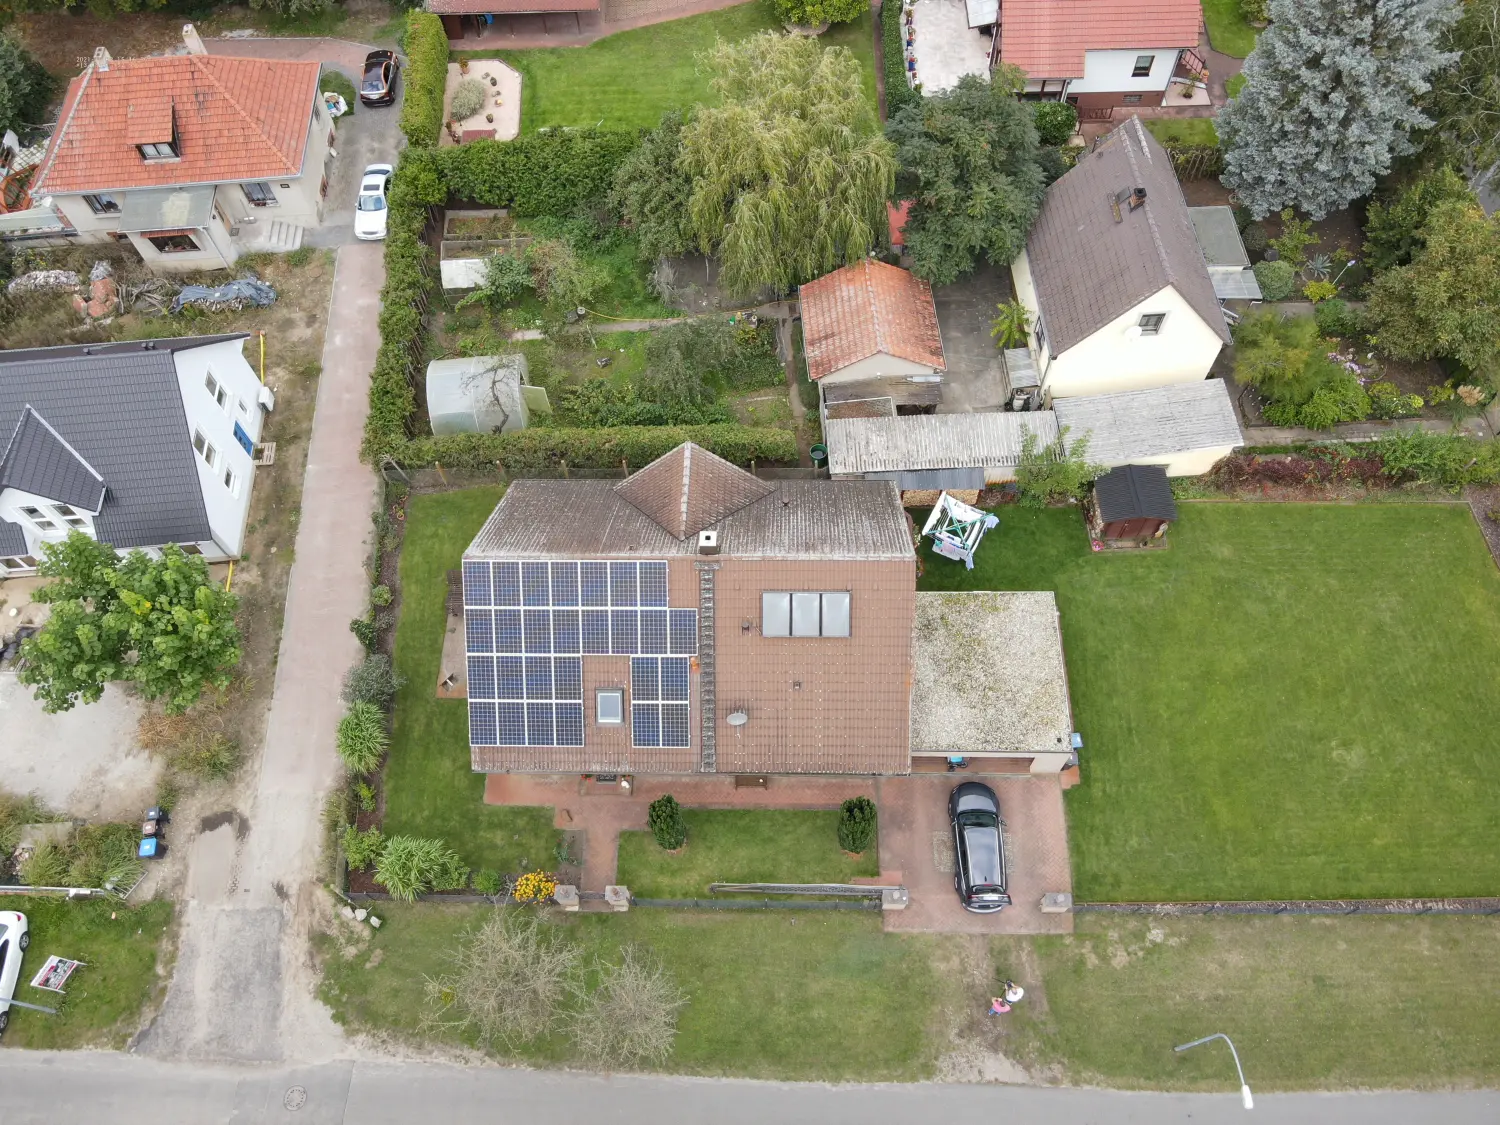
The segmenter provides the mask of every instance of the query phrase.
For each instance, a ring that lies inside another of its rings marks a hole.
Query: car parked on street
[[[394,167],[389,164],[373,164],[366,167],[362,175],[356,202],[354,229],[356,237],[363,240],[383,240],[387,233],[389,187]]]
[[[20,970],[24,952],[31,942],[26,914],[10,911],[0,911],[0,1036],[8,1026],[10,1015],[10,1002],[19,986]]]
[[[400,62],[395,53],[389,50],[377,50],[369,53],[365,61],[359,92],[360,101],[367,106],[376,107],[392,105],[395,101]]]
[[[965,909],[978,913],[997,912],[1012,902],[1007,890],[1006,862],[999,802],[994,790],[981,782],[969,781],[956,786],[950,795],[949,810],[955,845],[955,888]]]

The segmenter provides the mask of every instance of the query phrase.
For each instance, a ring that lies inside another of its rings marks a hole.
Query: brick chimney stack
[[[108,72],[112,58],[106,47],[101,46],[96,48],[93,57],[95,69],[99,72]]]

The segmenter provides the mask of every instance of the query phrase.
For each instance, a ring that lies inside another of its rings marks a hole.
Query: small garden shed
[[[437,360],[429,363],[426,378],[427,405],[433,434],[509,432],[527,427],[532,406],[528,399],[528,366],[523,354]]]
[[[1177,511],[1165,468],[1158,465],[1126,465],[1112,469],[1095,481],[1093,531],[1096,538],[1114,540],[1143,540],[1163,536],[1167,526],[1177,518]]]

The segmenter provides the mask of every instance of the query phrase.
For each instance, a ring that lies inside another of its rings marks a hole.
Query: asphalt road
[[[419,1122],[572,1125],[585,1121],[625,1125],[710,1122],[714,1125],[901,1125],[930,1120],[952,1125],[1040,1122],[1073,1125],[1215,1125],[1259,1120],[1284,1125],[1493,1125],[1500,1117],[1500,1095],[1493,1092],[1258,1096],[1252,1116],[1241,1108],[1237,1090],[1218,1095],[1168,1095],[994,1086],[922,1085],[835,1086],[653,1077],[608,1077],[487,1067],[459,1068],[416,1062],[377,1064],[347,1061],[300,1069],[249,1069],[175,1063],[121,1054],[0,1051],[0,1119],[7,1125],[66,1125],[107,1121],[112,1125],[260,1125],[378,1125]]]

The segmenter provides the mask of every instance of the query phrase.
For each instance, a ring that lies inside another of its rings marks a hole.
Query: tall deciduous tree
[[[1411,151],[1410,132],[1432,124],[1415,103],[1429,88],[1429,75],[1453,61],[1438,42],[1458,16],[1457,0],[1270,0],[1271,22],[1244,65],[1245,88],[1220,111],[1216,126],[1226,153],[1223,180],[1257,218],[1292,205],[1317,219],[1369,193],[1396,156]]]
[[[1365,310],[1374,328],[1372,337],[1382,349],[1399,358],[1416,359],[1449,356],[1493,380],[1500,376],[1500,216],[1487,217],[1476,202],[1447,201],[1432,209],[1423,232],[1426,245],[1409,263],[1378,276]]]
[[[1017,256],[1036,217],[1047,180],[1038,156],[1038,136],[1031,107],[1014,97],[1022,76],[1014,67],[1002,67],[986,82],[976,76],[965,76],[953,90],[906,105],[887,125],[887,136],[896,144],[900,165],[898,193],[914,201],[904,231],[915,274],[936,284],[946,284],[972,271],[981,255],[997,266],[1007,266]]]
[[[8,129],[16,131],[19,136],[26,136],[34,127],[43,124],[48,100],[54,88],[53,80],[37,59],[28,52],[14,33],[0,34],[0,133]]]
[[[197,701],[205,687],[225,688],[240,657],[239,634],[233,619],[238,600],[211,581],[202,556],[187,556],[175,545],[165,547],[159,560],[136,551],[121,560],[111,548],[75,531],[64,542],[46,547],[37,573],[53,580],[38,590],[36,600],[52,604],[51,616],[40,632],[23,644],[24,665],[18,678],[31,687],[48,712],[68,711],[79,702],[97,702],[109,681],[131,681],[147,699],[162,700],[169,713],[180,713]]]
[[[1442,46],[1459,57],[1451,68],[1435,76],[1425,108],[1435,122],[1434,138],[1446,148],[1446,156],[1474,169],[1488,169],[1500,162],[1500,0],[1466,0],[1462,16],[1445,37]]]
[[[635,233],[641,258],[649,261],[684,252],[692,247],[694,240],[688,209],[693,189],[693,180],[680,166],[684,117],[680,112],[672,111],[664,115],[659,126],[647,134],[642,143],[623,160],[617,170],[609,205]]]
[[[895,160],[892,147],[879,133],[857,61],[846,48],[824,48],[814,39],[766,32],[734,44],[719,42],[702,60],[714,74],[711,85],[721,104],[699,109],[683,129],[682,167],[694,180],[689,209],[692,232],[702,251],[720,257],[722,285],[731,292],[745,295],[766,286],[781,291],[855,260],[874,247],[885,219],[884,205],[894,186]]]

